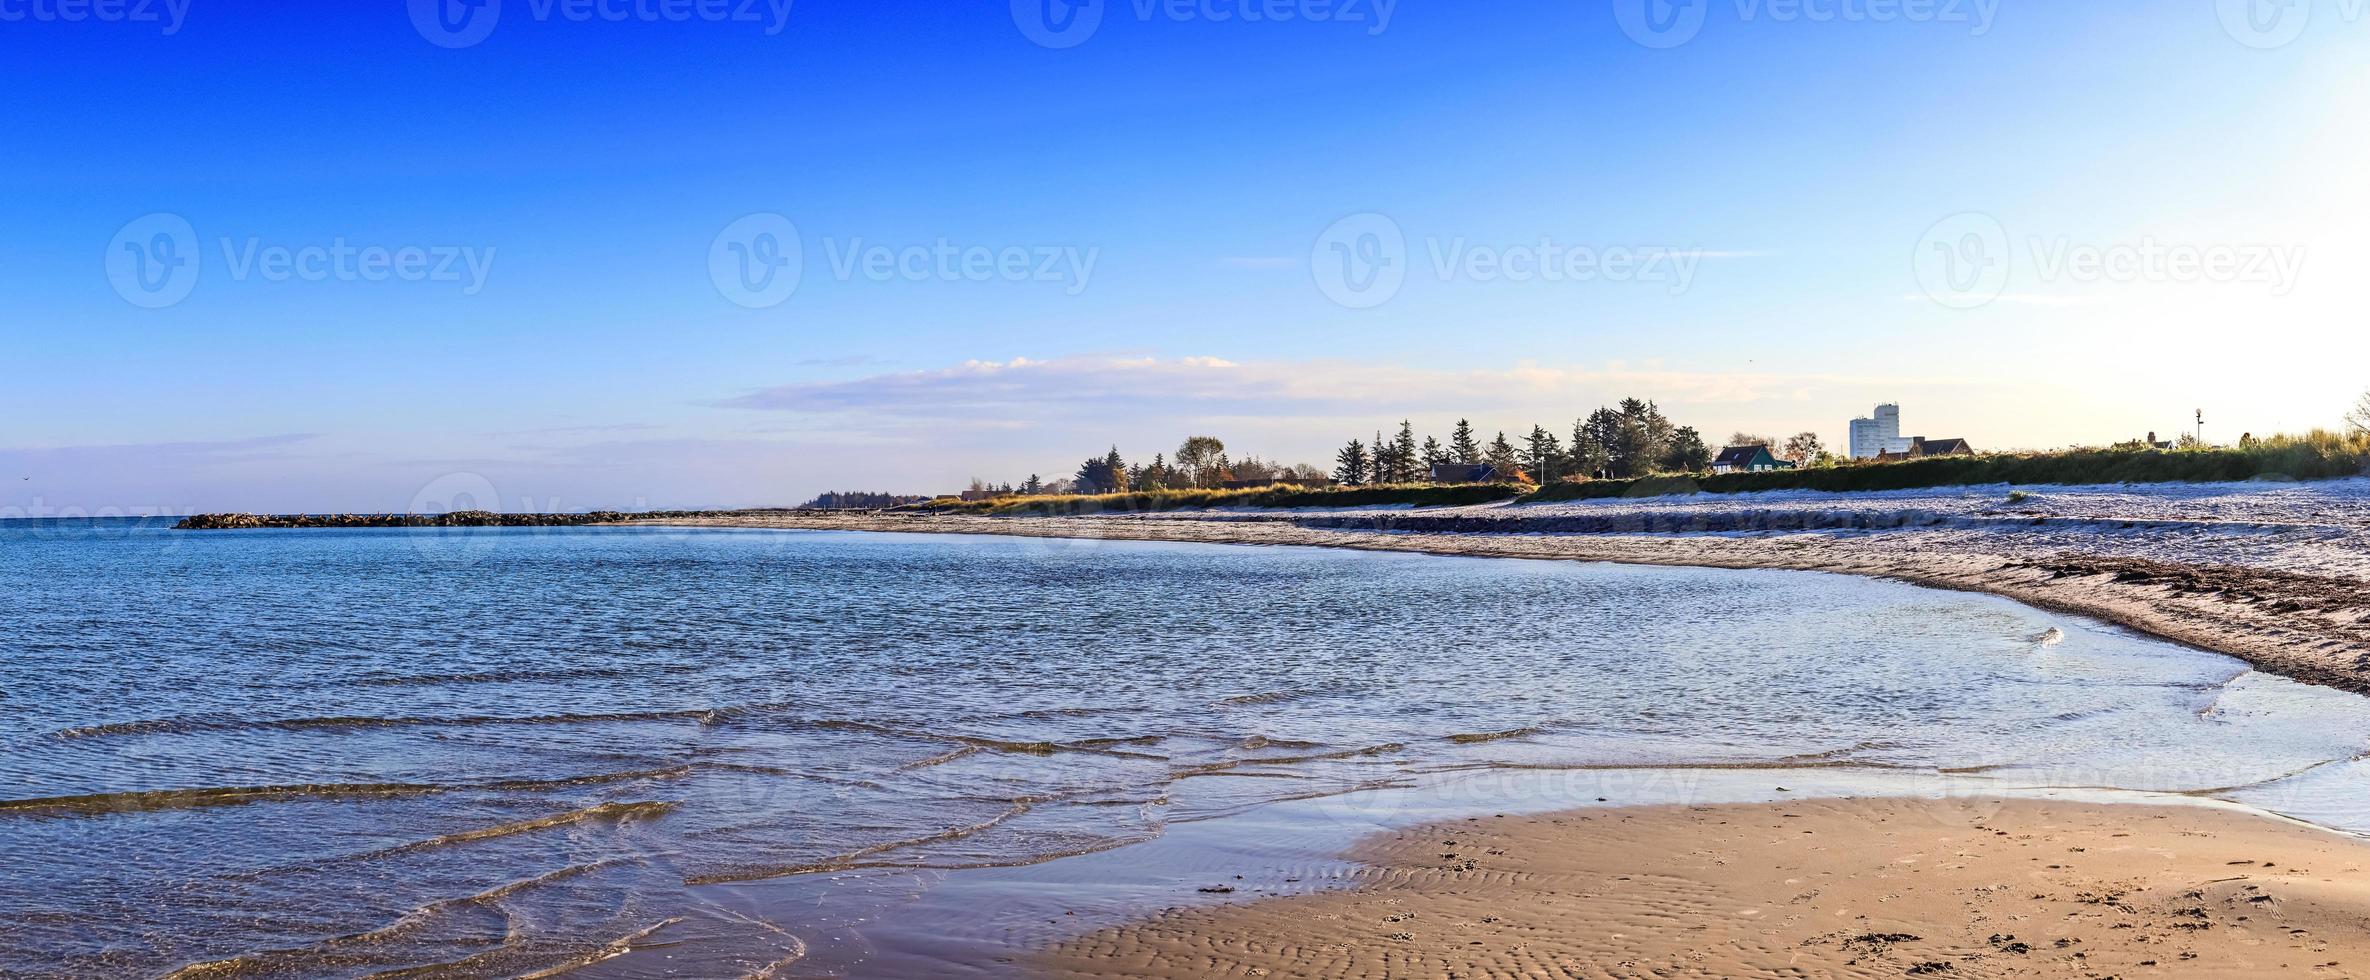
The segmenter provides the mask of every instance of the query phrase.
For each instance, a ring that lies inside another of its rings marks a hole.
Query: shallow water
[[[579,529],[172,532],[153,522],[47,525],[0,523],[0,730],[8,763],[0,777],[0,972],[124,975],[216,962],[243,975],[340,976],[443,963],[453,975],[527,974],[577,965],[622,975],[885,969],[933,900],[944,917],[949,868],[1034,868],[973,874],[971,882],[1046,880],[1155,853],[1111,850],[1231,813],[1297,814],[1351,830],[1401,817],[1406,791],[1350,792],[1364,787],[1455,782],[1486,801],[1709,801],[1769,782],[1920,787],[1970,795],[2031,786],[2158,790],[2230,799],[2347,829],[2368,831],[2370,700],[2251,673],[2238,662],[1985,597],[1821,574],[1622,567],[1297,549],[799,532]],[[1106,877],[1111,909],[1147,900],[1140,888]]]

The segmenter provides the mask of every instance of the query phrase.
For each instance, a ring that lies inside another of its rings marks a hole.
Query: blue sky
[[[309,5],[148,0],[149,19],[61,19],[53,1],[0,0],[1,105],[0,305],[0,510],[402,510],[464,484],[510,508],[779,504],[831,487],[921,492],[1064,471],[1105,445],[1146,456],[1206,430],[1241,452],[1321,463],[1342,440],[1412,416],[1421,429],[1553,427],[1632,393],[1709,432],[1817,430],[1833,444],[1875,400],[1901,400],[1908,430],[2000,447],[2098,443],[2176,427],[2203,406],[2213,436],[2329,425],[2369,380],[2355,271],[2370,254],[2370,193],[2355,171],[2370,143],[2370,28],[2355,0],[2317,0],[2245,20],[2244,2],[1705,1],[1670,35],[1623,29],[1633,3],[1103,2],[1092,31],[1049,36],[1038,4],[799,0],[786,9],[649,0],[506,0],[473,13],[482,38],[418,27],[402,0]],[[749,215],[779,215],[802,256],[794,290],[732,296],[729,230]],[[1396,287],[1345,296],[1323,268],[1376,226],[1395,232]],[[186,293],[147,293],[127,264],[186,227]],[[1972,237],[1997,259],[1951,281],[1931,261]],[[1587,277],[1512,276],[1540,256]]]

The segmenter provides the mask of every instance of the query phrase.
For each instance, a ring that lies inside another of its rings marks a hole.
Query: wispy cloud
[[[142,460],[154,465],[175,465],[180,466],[240,462],[286,456],[286,450],[318,437],[310,433],[291,433],[226,440],[15,448],[0,448],[0,468],[38,468],[46,466],[76,466],[102,460]]]
[[[1106,423],[1146,419],[1258,418],[1268,420],[1387,416],[1432,412],[1482,412],[1551,406],[1566,414],[1635,393],[1677,404],[1712,405],[1801,399],[1818,389],[1875,388],[1890,390],[1950,382],[1781,373],[1723,372],[1520,364],[1502,369],[1440,370],[1344,361],[1237,362],[1213,357],[1074,356],[1041,360],[969,361],[947,368],[772,387],[724,400],[723,407],[775,412],[830,414],[853,426],[904,425],[914,419],[957,421],[979,419],[1052,425],[1089,420]]]

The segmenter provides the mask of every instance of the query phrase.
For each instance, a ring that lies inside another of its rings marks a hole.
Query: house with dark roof
[[[1934,439],[1914,436],[1907,451],[1881,453],[1875,458],[1881,462],[1899,461],[1934,456],[1957,455],[1975,455],[1974,451],[1968,441],[1962,438]]]
[[[1715,458],[1711,466],[1711,471],[1716,474],[1739,472],[1758,472],[1791,469],[1796,468],[1794,463],[1776,457],[1767,445],[1728,446]]]

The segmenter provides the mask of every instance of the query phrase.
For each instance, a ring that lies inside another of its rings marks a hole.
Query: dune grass
[[[1845,492],[1895,490],[1983,484],[2092,484],[2330,479],[2363,475],[2370,466],[2370,434],[2345,435],[2317,430],[2302,436],[2275,436],[2242,446],[2173,450],[2110,448],[2082,448],[2055,452],[1938,457],[1889,463],[1861,463],[1770,472],[1695,475],[1662,475],[1636,479],[1554,483],[1526,496],[1525,502],[1784,490]]]

